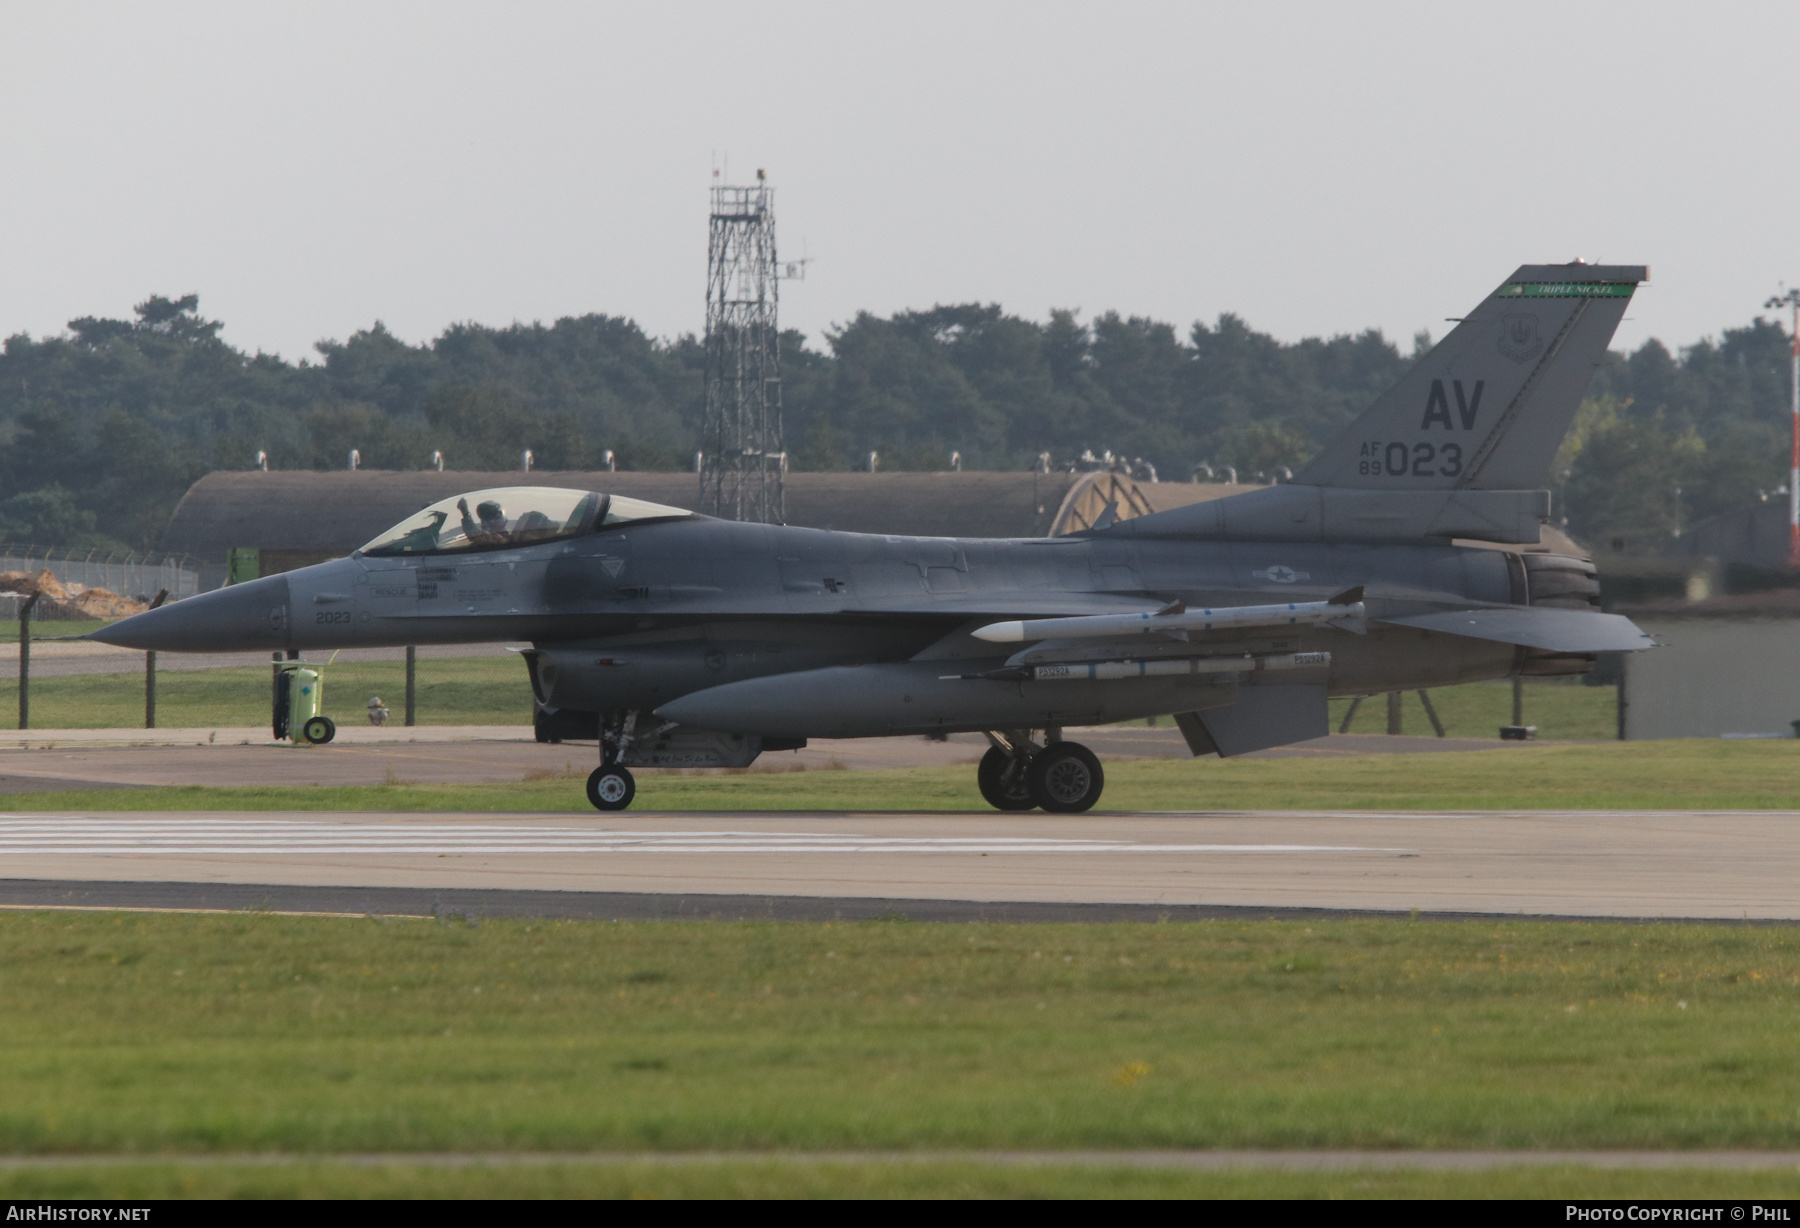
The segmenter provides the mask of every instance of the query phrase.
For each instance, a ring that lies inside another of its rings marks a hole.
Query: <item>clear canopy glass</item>
[[[597,524],[608,526],[642,520],[683,517],[694,515],[690,511],[645,500],[614,495],[602,497],[602,509]]]
[[[687,511],[641,500],[561,488],[512,487],[475,491],[436,502],[365,545],[361,553],[378,556],[434,554],[519,547],[571,537],[602,524],[613,525],[638,520],[689,516]]]

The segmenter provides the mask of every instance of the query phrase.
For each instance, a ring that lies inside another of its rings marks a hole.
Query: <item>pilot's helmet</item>
[[[501,505],[497,502],[491,500],[480,503],[477,508],[477,516],[484,524],[493,521],[505,522],[505,514]]]

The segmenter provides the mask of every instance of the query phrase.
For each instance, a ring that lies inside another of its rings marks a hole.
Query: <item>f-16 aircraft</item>
[[[1086,811],[1102,797],[1103,767],[1089,749],[1063,738],[1065,728],[1172,715],[1195,755],[1234,756],[1327,734],[1327,699],[1503,678],[1584,673],[1600,653],[1653,646],[1628,619],[1599,612],[1596,569],[1584,559],[1496,545],[1535,546],[1549,513],[1548,468],[1645,267],[1578,264],[1520,267],[1290,482],[1130,520],[1107,513],[1093,529],[1044,540],[881,536],[722,520],[618,495],[526,486],[477,491],[429,506],[345,558],[228,587],[122,620],[89,638],[142,650],[218,652],[529,641],[524,660],[543,737],[597,740],[601,756],[586,789],[596,808],[623,810],[636,794],[631,767],[747,766],[764,751],[799,748],[809,739],[982,732],[991,744],[976,773],[982,796],[1002,810]]]

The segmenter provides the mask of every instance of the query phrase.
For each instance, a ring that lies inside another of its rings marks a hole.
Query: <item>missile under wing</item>
[[[346,559],[241,584],[127,619],[92,638],[159,651],[284,650],[521,640],[541,736],[597,741],[602,762],[589,779],[589,800],[606,810],[631,803],[634,766],[745,766],[764,750],[796,747],[809,738],[984,732],[991,745],[976,774],[984,797],[1001,809],[1085,810],[1100,798],[1104,772],[1094,755],[1061,735],[1067,726],[1173,715],[1196,754],[1235,755],[1325,734],[1327,698],[1588,669],[1599,652],[1650,646],[1628,620],[1600,613],[1593,564],[1538,548],[1550,460],[1645,268],[1580,264],[1520,267],[1289,483],[1052,539],[908,538],[731,522],[609,494],[524,486],[475,492],[428,507]]]

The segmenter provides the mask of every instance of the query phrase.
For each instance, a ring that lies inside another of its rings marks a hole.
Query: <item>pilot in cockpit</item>
[[[446,498],[424,508],[365,546],[362,552],[377,557],[511,549],[572,538],[596,525],[613,526],[636,521],[690,517],[691,512],[631,498],[560,488],[518,487],[480,490]]]
[[[508,540],[507,519],[501,505],[493,500],[484,501],[477,505],[476,513],[479,523],[471,517],[466,499],[458,499],[457,508],[461,515],[461,526],[464,534],[471,543],[479,545],[502,544]]]

